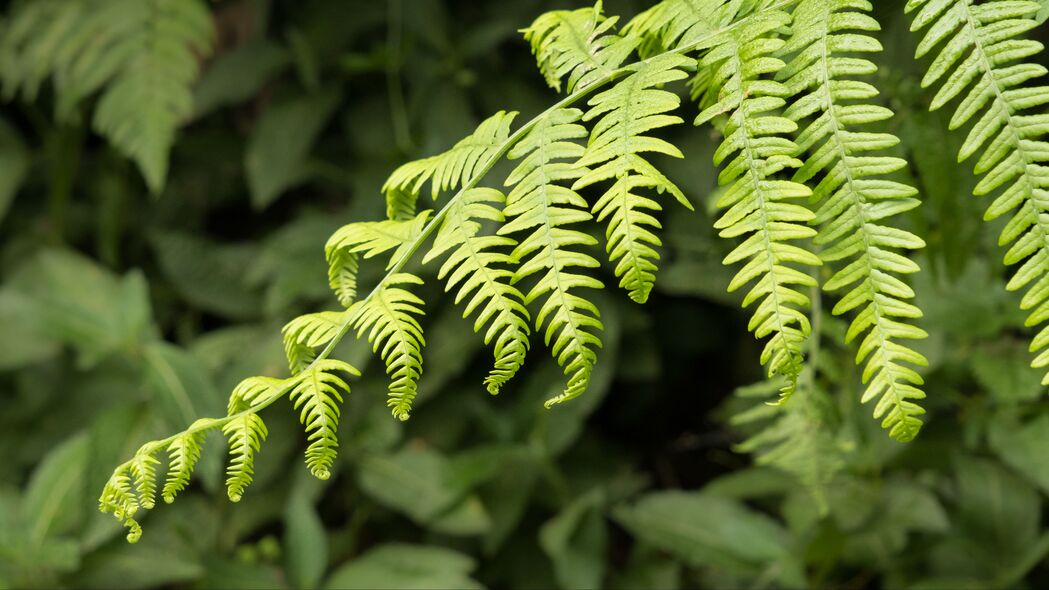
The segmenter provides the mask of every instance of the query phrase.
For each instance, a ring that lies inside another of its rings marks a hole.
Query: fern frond
[[[570,93],[587,87],[596,81],[612,73],[631,55],[637,44],[637,39],[633,37],[622,37],[612,32],[619,17],[604,17],[602,3],[598,0],[592,8],[550,11],[539,16],[530,27],[522,30],[525,40],[529,42],[537,60],[538,67],[549,85],[560,92],[562,80],[566,79],[566,90]]]
[[[393,251],[388,260],[387,269],[413,249],[415,243],[429,222],[432,211],[426,210],[405,219],[394,219],[376,222],[360,222],[348,224],[333,233],[326,244],[325,251],[328,268],[329,284],[341,304],[345,307],[351,306],[357,296],[357,277],[360,255],[367,259]],[[311,357],[304,362],[312,362]]]
[[[640,52],[644,57],[689,46],[709,37],[715,32],[741,17],[752,7],[738,0],[665,0],[632,18],[623,28],[623,35],[638,36],[642,41]],[[705,45],[699,45],[698,50],[707,49]]]
[[[338,404],[343,401],[341,390],[349,393],[350,389],[347,383],[335,373],[343,372],[356,376],[361,375],[357,369],[345,362],[332,359],[324,359],[317,362],[297,377],[296,384],[288,395],[294,407],[300,410],[300,422],[305,426],[310,443],[306,451],[306,463],[312,474],[319,479],[325,480],[330,477],[330,469],[336,457],[338,420],[340,412]]]
[[[615,273],[633,300],[639,303],[646,302],[654,284],[659,254],[654,248],[663,244],[649,228],[661,229],[660,223],[647,211],[658,211],[662,208],[655,200],[635,193],[638,188],[650,188],[661,194],[667,191],[691,211],[692,206],[677,187],[639,154],[647,152],[660,153],[679,158],[683,157],[680,151],[667,141],[646,135],[649,131],[684,122],[679,117],[666,114],[681,106],[679,96],[658,87],[688,77],[680,68],[690,65],[691,59],[672,54],[644,62],[630,76],[589,100],[590,108],[583,117],[583,121],[595,121],[586,150],[577,165],[589,170],[573,183],[573,191],[609,179],[616,179],[613,184],[593,206],[598,221],[606,221],[607,249],[611,263],[617,262]]]
[[[832,311],[836,315],[856,312],[845,340],[850,341],[862,336],[856,363],[866,362],[862,377],[867,386],[861,401],[878,400],[874,412],[894,439],[912,441],[921,427],[924,410],[913,401],[924,398],[922,377],[908,364],[927,366],[925,357],[897,340],[925,338],[926,332],[906,322],[923,316],[919,308],[906,301],[915,297],[912,289],[894,275],[917,273],[918,265],[893,250],[921,249],[925,243],[911,232],[885,225],[890,218],[919,206],[916,189],[884,177],[907,166],[903,159],[871,154],[897,145],[900,141],[892,134],[854,131],[855,126],[876,124],[892,118],[892,111],[869,103],[879,92],[869,83],[855,78],[875,73],[877,67],[865,57],[840,55],[844,53],[873,53],[881,51],[880,42],[866,34],[880,27],[868,13],[873,7],[865,0],[803,0],[794,11],[793,35],[783,51],[794,58],[779,74],[793,98],[783,116],[805,126],[797,136],[800,149],[810,154],[793,179],[800,183],[818,180],[811,200],[820,205],[811,223],[821,228],[813,243],[826,248],[820,252],[824,262],[837,263],[835,273],[823,286],[828,291],[848,290]]]
[[[1033,17],[1041,6],[1036,2],[1017,0],[989,0],[978,5],[966,0],[949,3],[925,0],[909,0],[906,10],[915,13],[911,31],[927,30],[918,47],[918,58],[943,45],[922,81],[923,88],[940,84],[930,108],[935,110],[960,97],[950,123],[952,130],[973,123],[959,154],[959,162],[979,155],[974,171],[982,177],[973,192],[978,196],[1000,191],[984,216],[988,221],[1012,213],[1012,217],[998,239],[1001,246],[1010,246],[1003,262],[1008,265],[1021,265],[1007,284],[1008,290],[1028,289],[1021,302],[1022,309],[1033,310],[1025,323],[1030,327],[1043,326],[1030,344],[1031,353],[1038,353],[1031,365],[1037,368],[1049,367],[1049,326],[1044,325],[1049,318],[1049,166],[1049,143],[1043,139],[1049,128],[1049,114],[1026,112],[1049,104],[1049,86],[1023,86],[1026,82],[1046,75],[1046,67],[1025,60],[1043,51],[1043,44],[1019,37],[1037,25]],[[1049,372],[1043,377],[1043,385],[1049,385]]]
[[[548,406],[575,398],[586,391],[601,342],[595,332],[603,329],[596,305],[574,292],[582,288],[601,289],[604,284],[591,277],[570,271],[574,268],[596,268],[600,264],[589,255],[569,248],[596,245],[596,240],[588,234],[568,227],[591,219],[585,200],[571,188],[555,183],[576,180],[586,171],[575,163],[584,154],[584,147],[573,141],[587,136],[587,131],[579,122],[583,113],[577,109],[559,109],[546,114],[508,154],[509,159],[522,159],[506,180],[506,185],[512,187],[504,213],[509,221],[498,231],[501,236],[530,231],[518,244],[511,256],[520,264],[514,271],[514,283],[537,273],[542,273],[524,299],[527,305],[546,295],[535,320],[536,331],[544,330],[544,340],[570,379],[564,392],[546,402]]]
[[[229,444],[229,464],[227,468],[227,491],[230,501],[239,502],[246,488],[252,482],[254,471],[254,459],[263,442],[268,435],[268,431],[260,416],[255,412],[248,411],[235,415],[221,427],[223,432],[228,438]]]
[[[746,263],[729,284],[730,292],[754,282],[743,301],[743,307],[758,303],[748,327],[759,338],[768,338],[760,360],[767,368],[770,377],[779,373],[788,379],[782,398],[790,397],[803,365],[803,345],[811,329],[809,320],[803,311],[811,302],[798,288],[815,285],[814,278],[788,264],[818,266],[822,262],[810,251],[788,242],[812,238],[817,233],[803,224],[814,219],[811,210],[789,201],[810,196],[811,190],[798,182],[774,179],[780,171],[803,166],[795,156],[799,148],[785,135],[796,131],[797,124],[775,113],[785,106],[786,87],[762,75],[782,69],[786,64],[772,56],[783,47],[784,41],[767,36],[790,22],[790,17],[780,10],[766,10],[723,37],[719,45],[706,54],[699,65],[717,72],[715,84],[722,88],[718,101],[700,113],[695,123],[700,124],[721,113],[730,113],[724,141],[715,153],[715,164],[727,162],[719,176],[719,183],[728,187],[718,200],[717,207],[727,210],[714,225],[723,238],[747,237],[725,258],[724,264]]]
[[[373,346],[374,351],[381,354],[391,380],[388,404],[394,416],[401,420],[407,420],[417,391],[418,380],[422,372],[422,348],[425,344],[421,326],[415,316],[423,316],[423,301],[405,289],[395,286],[402,285],[422,284],[422,279],[406,273],[399,273],[390,277],[370,299],[361,302],[351,309],[354,318],[352,326],[358,331],[358,338],[368,332],[368,340]]]
[[[199,426],[208,419],[202,419],[196,421],[190,429],[179,435],[168,445],[169,463],[166,480],[162,492],[162,496],[165,502],[169,504],[173,502],[176,495],[188,486],[191,475],[202,452],[202,444],[206,433],[202,431],[195,431],[192,427]]]
[[[142,528],[134,517],[139,508],[138,501],[132,489],[131,479],[128,474],[129,462],[118,466],[105,485],[99,499],[99,508],[101,512],[113,514],[128,531],[126,538],[128,542],[135,543],[141,538]]]
[[[263,405],[267,405],[282,393],[282,387],[286,385],[286,380],[268,377],[254,376],[242,380],[232,391],[228,404],[227,414],[231,416],[240,412]]]
[[[284,345],[286,354],[292,374],[297,374],[308,366],[316,356],[316,349],[327,344],[342,333],[343,327],[349,319],[349,312],[344,310],[336,312],[331,311],[302,315],[287,323],[282,330]]]
[[[139,503],[143,508],[152,509],[155,505],[157,479],[156,466],[159,462],[154,455],[156,451],[152,443],[148,443],[139,449],[129,463],[128,473],[134,482],[135,490],[139,497]]]
[[[357,254],[346,249],[335,249],[327,256],[329,285],[341,305],[348,307],[357,299],[357,275],[359,268],[359,262]]]
[[[137,163],[152,193],[159,193],[166,180],[169,153],[178,127],[192,111],[192,85],[199,73],[199,56],[209,52],[214,34],[212,17],[205,3],[198,0],[69,0],[29,2],[14,14],[0,45],[0,70],[7,97],[22,89],[27,97],[33,97],[44,79],[53,78],[60,118],[72,117],[79,102],[102,89],[94,115],[93,126],[118,149]]]
[[[488,188],[475,188],[465,192],[460,199],[450,206],[430,251],[424,258],[424,264],[453,250],[439,270],[438,279],[447,279],[446,291],[459,286],[456,303],[466,300],[464,319],[478,311],[473,328],[476,333],[488,325],[484,338],[485,345],[494,342],[495,366],[485,381],[489,393],[495,395],[517,372],[523,363],[529,347],[529,315],[523,302],[524,296],[510,282],[514,274],[508,268],[515,262],[504,250],[517,244],[507,237],[492,235],[478,235],[482,228],[479,219],[500,223],[504,221],[502,209],[505,204],[505,196],[499,191]]]
[[[387,199],[388,213],[392,219],[403,218],[409,210],[414,212],[416,200],[426,182],[431,182],[431,198],[436,201],[439,193],[464,186],[501,147],[510,135],[510,127],[518,112],[499,111],[481,123],[473,133],[458,142],[449,150],[437,155],[407,163],[397,168],[386,181],[382,189]]]

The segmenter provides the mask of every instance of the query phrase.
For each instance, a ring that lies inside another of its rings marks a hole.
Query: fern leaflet
[[[508,268],[514,260],[502,250],[517,244],[509,238],[492,235],[478,235],[482,228],[478,219],[501,223],[504,219],[502,210],[506,196],[494,189],[477,188],[466,191],[449,209],[430,251],[424,259],[424,263],[452,251],[439,270],[438,279],[447,278],[447,291],[459,286],[456,303],[468,299],[464,312],[464,318],[478,311],[473,330],[478,333],[486,324],[490,324],[484,336],[485,345],[494,341],[495,366],[485,381],[489,394],[497,394],[503,385],[515,375],[523,363],[529,347],[529,315],[523,303],[524,298],[518,289],[510,284],[513,274]]]
[[[391,276],[378,290],[374,297],[362,302],[350,310],[353,315],[353,326],[358,332],[358,336],[363,336],[366,332],[375,352],[380,352],[391,378],[388,403],[394,416],[401,420],[407,420],[417,391],[418,380],[422,372],[422,348],[425,344],[421,326],[414,316],[423,314],[422,308],[423,301],[405,289],[395,285],[422,284],[422,279],[406,273],[400,273]]]
[[[240,413],[232,418],[222,426],[223,433],[228,437],[230,458],[227,470],[227,491],[230,501],[239,502],[246,488],[252,482],[254,471],[254,456],[260,450],[261,444],[268,435],[268,431],[264,423],[257,413],[248,411]]]

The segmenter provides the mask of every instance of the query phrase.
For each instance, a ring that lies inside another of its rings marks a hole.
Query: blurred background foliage
[[[206,4],[212,41],[177,59],[201,73],[184,100],[170,106],[175,140],[130,119],[141,94],[113,98],[115,81],[80,86],[40,72],[40,92],[28,93],[12,77],[32,66],[10,43],[19,11],[41,0],[0,4],[0,71],[5,97],[0,118],[0,587],[199,588],[697,588],[1024,588],[1049,583],[1049,521],[1043,511],[1049,488],[1049,409],[1038,373],[1028,368],[1023,321],[1013,294],[1006,293],[995,228],[980,221],[986,203],[970,197],[973,175],[953,159],[962,136],[947,133],[943,114],[929,114],[900,0],[876,2],[886,48],[877,79],[925,204],[907,222],[928,240],[916,286],[927,331],[929,425],[916,442],[904,446],[888,439],[859,404],[859,378],[850,353],[825,338],[801,394],[813,402],[779,413],[765,406],[756,349],[720,262],[727,249],[712,233],[709,210],[715,188],[710,130],[679,129],[674,139],[688,157],[664,165],[699,211],[667,210],[665,266],[649,305],[640,308],[612,289],[598,299],[607,326],[606,345],[589,393],[551,412],[540,402],[560,390],[563,377],[542,349],[535,352],[527,370],[497,398],[483,393],[486,356],[449,298],[429,292],[427,366],[415,415],[403,425],[387,414],[383,370],[367,370],[342,409],[340,462],[330,482],[314,481],[301,463],[303,435],[289,407],[266,410],[271,435],[258,460],[256,480],[239,505],[229,505],[222,490],[222,445],[216,437],[184,499],[151,512],[140,544],[126,545],[117,523],[96,511],[96,497],[112,467],[145,441],[181,429],[197,416],[222,414],[228,390],[245,375],[284,375],[279,326],[297,314],[331,307],[322,249],[327,236],[342,223],[382,217],[381,182],[398,163],[446,148],[499,108],[535,115],[553,101],[517,31],[545,10],[583,5],[575,0],[470,1],[466,0],[221,0]],[[373,363],[366,347],[346,341],[337,354],[361,367]],[[606,12],[630,17],[647,5],[642,1],[607,0]],[[157,142],[139,150],[118,125]],[[828,313],[819,327],[826,336],[845,331]],[[123,107],[109,127],[102,111]],[[57,0],[85,4],[88,16],[99,0]]]

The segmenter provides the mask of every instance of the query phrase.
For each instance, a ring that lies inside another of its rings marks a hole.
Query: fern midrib
[[[372,300],[384,288],[394,275],[402,271],[424,242],[432,236],[451,209],[462,198],[465,193],[476,186],[506,154],[516,144],[541,121],[554,112],[572,105],[607,84],[636,70],[639,66],[667,55],[686,54],[713,39],[745,24],[755,17],[749,16],[721,28],[712,31],[690,43],[613,70],[601,78],[565,97],[520,127],[492,152],[486,162],[470,180],[429,220],[415,240],[387,270],[385,275],[362,301],[362,306]],[[186,434],[193,434],[219,428],[233,420],[257,413],[285,396],[298,383],[293,375],[268,399],[237,413],[204,421],[163,439],[153,441],[148,447],[150,453],[169,444],[177,437]],[[308,370],[314,370],[320,363],[328,358],[350,329],[360,312],[348,315],[341,325],[337,334],[299,375]],[[781,0],[769,6],[765,10],[776,10],[792,4],[798,0]],[[117,466],[117,472],[123,471],[131,464],[131,460]]]
[[[752,139],[746,122],[750,116],[748,99],[743,87],[746,81],[741,79],[740,93],[741,99],[739,108],[742,120],[740,126],[743,149],[747,164],[747,172],[751,179],[759,203],[760,219],[760,230],[764,246],[771,286],[769,297],[773,297],[774,307],[774,315],[777,327],[777,333],[780,337],[779,342],[794,366],[797,356],[790,345],[786,327],[780,310],[783,308],[779,292],[779,284],[775,270],[776,263],[768,228],[769,221],[766,207],[767,201],[762,184],[762,175],[758,172],[751,143]],[[742,72],[744,65],[740,57],[739,42],[735,40],[737,48],[733,53],[733,58],[737,63],[735,71]],[[797,375],[787,377],[793,380]]]
[[[855,177],[848,161],[849,154],[841,137],[842,125],[838,119],[831,87],[832,77],[830,72],[828,39],[829,31],[821,36],[821,60],[822,88],[829,106],[827,110],[833,131],[832,135],[846,175],[846,180],[852,200],[851,207],[859,218],[863,247],[862,257],[867,269],[865,281],[873,310],[874,320],[871,330],[876,333],[879,343],[877,354],[881,359],[882,367],[881,371],[887,371],[892,378],[887,380],[887,387],[902,418],[911,414],[903,410],[906,397],[899,392],[898,383],[899,373],[895,370],[896,362],[888,356],[888,340],[885,335],[884,318],[880,304],[877,299],[878,291],[874,288],[873,277],[874,269],[871,259],[870,252],[872,247],[867,226],[868,218],[863,206],[868,202],[855,185]],[[831,15],[829,7],[826,7],[824,22],[828,24]]]
[[[1025,187],[1025,201],[1032,204],[1034,211],[1034,218],[1042,236],[1042,248],[1049,257],[1049,223],[1042,219],[1041,213],[1045,213],[1046,209],[1042,208],[1034,197],[1034,192],[1036,185],[1030,176],[1030,167],[1032,162],[1022,144],[1022,137],[1014,122],[1014,114],[1008,102],[1003,95],[1003,91],[999,84],[979,34],[980,27],[971,13],[972,0],[964,0],[964,6],[966,18],[966,26],[970,29],[974,47],[973,51],[979,52],[979,63],[983,70],[983,74],[989,81],[989,85],[995,93],[995,105],[1004,115],[1005,124],[1010,134],[1012,147],[1019,153],[1024,163],[1022,176]]]

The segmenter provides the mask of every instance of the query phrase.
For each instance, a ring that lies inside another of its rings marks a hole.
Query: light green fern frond
[[[973,192],[979,196],[1001,190],[985,214],[987,221],[1012,213],[998,243],[1010,247],[1005,256],[1005,265],[1020,265],[1006,287],[1011,290],[1028,289],[1021,302],[1022,309],[1033,310],[1027,320],[1028,327],[1043,326],[1030,345],[1031,352],[1038,353],[1031,365],[1039,369],[1049,365],[1049,302],[1049,166],[1049,143],[1043,140],[1049,129],[1049,114],[1027,112],[1049,104],[1049,86],[1023,86],[1026,82],[1046,75],[1046,67],[1023,61],[1043,51],[1041,42],[1019,38],[1038,24],[1033,18],[1041,6],[1036,2],[1016,0],[989,0],[978,5],[968,0],[951,1],[909,0],[906,9],[914,14],[911,31],[927,30],[918,47],[918,58],[943,45],[922,81],[923,87],[940,85],[930,107],[935,110],[960,97],[949,126],[954,129],[973,123],[959,154],[959,162],[979,155],[974,172],[983,176]],[[1049,372],[1045,374],[1042,384],[1049,385]]]
[[[633,300],[639,303],[646,302],[654,284],[659,254],[654,248],[663,244],[649,228],[661,228],[659,221],[646,211],[660,211],[659,202],[635,192],[638,188],[648,188],[658,193],[668,192],[690,210],[691,205],[677,187],[640,155],[646,152],[660,153],[679,158],[684,157],[675,146],[664,140],[646,135],[650,131],[683,122],[679,117],[666,114],[680,107],[679,96],[658,87],[688,76],[680,69],[692,63],[688,58],[672,54],[641,63],[636,72],[589,100],[590,108],[583,117],[583,121],[595,121],[586,150],[577,165],[590,169],[573,184],[574,191],[609,178],[616,181],[593,206],[598,221],[606,221],[607,249],[611,263],[618,262],[614,272]]]
[[[647,56],[692,45],[699,41],[710,37],[712,33],[743,16],[748,8],[752,8],[748,4],[739,0],[665,0],[632,18],[623,29],[625,35],[636,36],[642,38],[641,51],[642,55]],[[707,49],[705,45],[700,45],[698,49]]]
[[[744,307],[758,303],[748,327],[758,338],[768,338],[760,360],[768,369],[769,376],[782,375],[789,381],[783,392],[784,399],[791,394],[803,365],[803,345],[812,327],[803,310],[811,304],[808,296],[798,290],[816,283],[812,277],[789,264],[820,266],[820,259],[806,249],[788,242],[809,239],[817,233],[803,224],[814,219],[811,210],[789,201],[810,196],[811,191],[801,183],[774,178],[782,170],[801,167],[802,162],[795,157],[799,148],[786,136],[797,129],[797,124],[777,114],[785,105],[786,87],[762,75],[783,69],[783,62],[772,56],[783,48],[783,40],[766,36],[791,22],[789,16],[778,9],[763,12],[729,34],[701,60],[701,66],[717,70],[716,84],[723,89],[717,102],[701,112],[695,123],[700,124],[723,112],[730,114],[723,142],[715,154],[715,164],[725,163],[718,182],[728,187],[716,203],[725,212],[715,225],[723,238],[747,237],[724,259],[724,264],[746,263],[729,284],[730,292],[754,282],[743,301]]]
[[[445,153],[406,163],[395,170],[386,181],[382,189],[387,199],[388,216],[392,219],[402,219],[415,209],[415,203],[425,183],[429,181],[431,185],[431,197],[435,201],[441,192],[456,189],[466,184],[489,159],[503,146],[510,134],[510,127],[518,112],[499,111],[481,123],[473,133],[461,140]]]
[[[286,380],[268,377],[254,376],[242,380],[233,390],[228,402],[227,415],[231,416],[248,409],[264,407],[280,396],[286,384]]]
[[[827,291],[848,290],[832,311],[835,315],[856,312],[846,338],[848,342],[862,336],[856,362],[866,362],[862,380],[868,384],[861,401],[878,400],[873,413],[894,438],[905,442],[917,436],[924,410],[913,401],[924,398],[922,377],[908,364],[927,366],[926,358],[898,340],[925,338],[926,332],[906,322],[923,316],[919,309],[907,301],[915,297],[912,289],[894,275],[916,273],[919,266],[893,250],[923,248],[925,243],[911,232],[885,225],[890,218],[919,206],[916,189],[884,177],[906,167],[903,159],[873,154],[900,143],[892,134],[855,131],[856,126],[877,124],[893,117],[890,110],[870,103],[879,93],[870,83],[855,78],[872,75],[878,68],[865,57],[842,55],[849,53],[872,53],[881,51],[881,43],[867,34],[880,28],[868,13],[872,7],[867,0],[803,0],[794,11],[793,35],[783,51],[794,58],[779,74],[793,98],[784,116],[804,126],[797,138],[800,149],[809,154],[793,180],[816,183],[812,201],[820,205],[812,224],[821,228],[814,242],[824,248],[820,254],[825,262],[836,264],[836,272],[823,286]]]
[[[176,437],[167,448],[169,463],[167,475],[162,494],[165,503],[172,503],[176,495],[187,487],[192,473],[201,455],[205,432],[195,431],[191,430]],[[197,420],[194,425],[199,425],[202,420]]]
[[[538,67],[551,87],[560,91],[562,80],[566,79],[566,90],[570,93],[587,87],[596,81],[612,73],[630,56],[637,44],[637,39],[633,37],[621,37],[613,33],[618,17],[605,17],[602,13],[602,2],[598,0],[594,7],[574,10],[557,10],[542,14],[527,28],[523,30],[525,40],[529,42],[537,59]]]
[[[157,479],[156,466],[160,462],[155,458],[156,446],[148,443],[138,450],[129,463],[128,472],[135,484],[135,490],[139,497],[139,504],[146,509],[152,509],[155,505]]]
[[[413,209],[412,216],[402,219],[393,219],[376,222],[360,222],[348,224],[342,227],[331,236],[326,244],[325,251],[328,267],[329,284],[341,304],[345,307],[351,306],[357,296],[357,275],[359,268],[359,256],[367,259],[393,251],[388,261],[387,268],[393,265],[412,249],[416,241],[428,224],[432,212],[428,210],[415,214]]]
[[[297,374],[312,362],[316,356],[316,349],[325,345],[341,334],[344,326],[350,317],[348,311],[327,311],[299,316],[285,325],[282,331],[286,355],[292,374]]]
[[[192,111],[192,85],[198,76],[200,56],[209,52],[214,34],[212,17],[205,3],[198,0],[45,0],[22,3],[0,36],[0,72],[7,97],[20,90],[32,98],[46,79],[53,79],[59,117],[70,118],[81,101],[101,90],[93,121],[94,128],[137,163],[151,191],[158,194],[164,186],[168,167],[168,157],[178,127]]]
[[[300,410],[300,422],[305,426],[310,443],[306,451],[306,463],[312,474],[319,479],[325,480],[330,477],[330,469],[336,457],[338,417],[340,413],[338,404],[343,401],[341,390],[349,393],[350,389],[347,383],[335,373],[342,372],[356,376],[360,375],[359,371],[347,363],[333,359],[325,359],[316,362],[296,378],[296,384],[288,395],[294,407]]]
[[[399,273],[389,278],[370,299],[361,302],[351,309],[353,316],[353,326],[358,332],[358,337],[363,336],[366,332],[375,352],[380,352],[391,380],[388,403],[394,416],[401,420],[407,420],[417,391],[418,380],[421,375],[423,362],[421,351],[425,343],[421,326],[415,316],[425,315],[422,309],[423,301],[405,289],[395,285],[422,285],[422,279],[408,273]]]
[[[127,473],[128,464],[126,463],[117,468],[105,485],[99,499],[99,511],[112,514],[129,530],[126,536],[127,542],[134,543],[141,539],[142,529],[139,523],[134,518],[139,508],[138,501],[132,489],[131,479]]]
[[[227,492],[229,499],[233,502],[239,502],[243,495],[245,490],[253,480],[255,454],[260,450],[261,444],[268,435],[268,430],[261,418],[256,412],[243,412],[233,417],[221,427],[223,432],[227,436],[229,444],[229,464],[227,468]]]
[[[546,296],[535,319],[536,331],[545,330],[543,338],[569,378],[564,393],[546,402],[548,406],[574,398],[586,391],[601,342],[595,332],[603,329],[596,306],[575,291],[584,288],[601,289],[604,285],[595,278],[570,271],[574,268],[596,268],[600,264],[591,256],[569,248],[596,245],[596,240],[588,234],[568,227],[591,219],[586,202],[575,190],[557,183],[576,180],[587,171],[575,164],[585,150],[576,140],[587,136],[587,130],[577,122],[583,117],[579,109],[559,109],[547,114],[509,153],[509,158],[522,160],[506,180],[506,185],[513,187],[507,198],[505,213],[508,221],[499,231],[500,236],[531,232],[519,242],[512,255],[519,265],[514,272],[514,283],[540,272],[539,277],[525,298],[526,305]]]
[[[424,264],[453,250],[439,270],[438,279],[447,279],[447,291],[459,286],[456,303],[466,300],[464,318],[478,311],[473,328],[476,333],[488,325],[484,338],[485,345],[494,343],[495,366],[485,381],[488,391],[494,395],[515,375],[523,363],[529,347],[529,315],[523,301],[524,297],[517,288],[510,284],[513,274],[509,269],[514,260],[504,251],[516,245],[512,239],[495,235],[479,235],[482,229],[481,220],[499,223],[505,221],[502,210],[506,197],[499,191],[488,188],[476,188],[465,192],[459,200],[450,206],[431,249],[424,259]]]

